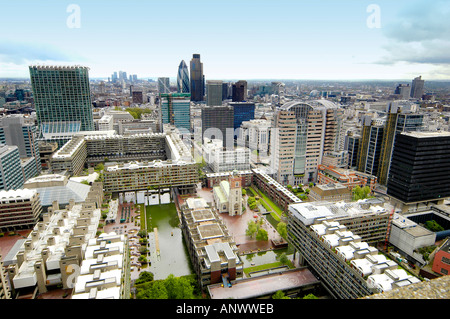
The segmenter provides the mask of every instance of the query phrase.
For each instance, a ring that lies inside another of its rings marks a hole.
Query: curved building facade
[[[177,89],[178,93],[190,93],[190,85],[188,69],[186,64],[184,60],[182,60],[179,66],[177,76]]]
[[[306,184],[317,181],[318,167],[322,160],[323,155],[329,152],[334,152],[339,150],[339,141],[341,137],[341,132],[342,112],[338,106],[330,101],[322,100],[314,101],[292,101],[285,104],[277,111],[274,117],[272,127],[274,128],[271,147],[272,161],[272,167],[277,181],[284,185],[288,184],[293,185]]]

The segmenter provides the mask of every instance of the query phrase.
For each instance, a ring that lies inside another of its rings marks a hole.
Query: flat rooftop
[[[208,223],[206,224],[202,224],[198,226],[197,227],[199,233],[202,239],[210,239],[224,236],[224,234],[220,226],[216,223]]]
[[[415,131],[413,132],[407,132],[401,133],[401,134],[413,137],[419,138],[423,138],[442,137],[450,137],[450,132],[446,131],[437,131],[425,132]]]
[[[244,299],[255,298],[266,295],[272,294],[279,290],[286,290],[293,289],[304,286],[316,284],[321,282],[306,268],[273,274],[234,281],[231,287],[221,287],[220,284],[207,286],[211,299],[227,299],[231,298],[236,299]]]

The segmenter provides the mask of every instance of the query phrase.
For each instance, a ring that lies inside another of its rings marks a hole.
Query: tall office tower
[[[234,115],[233,108],[229,106],[225,106],[213,107],[205,106],[201,108],[202,132],[202,142],[204,137],[212,139],[219,139],[223,141],[227,141],[227,135],[233,140],[234,132]],[[226,134],[232,134],[232,136]],[[225,145],[227,147],[231,145]],[[216,133],[212,135],[212,133]]]
[[[431,201],[441,201],[445,198],[450,196],[450,132],[439,131],[441,132],[405,132],[397,135],[395,139],[395,145],[393,150],[392,159],[387,186],[387,194],[407,204]]]
[[[35,169],[33,169],[32,176],[40,173],[42,168],[40,160],[40,155],[38,143],[38,135],[36,126],[34,125],[34,121],[28,121],[21,115],[12,115],[0,119],[0,143],[12,146],[14,145],[18,147],[20,156],[21,159],[33,158]]]
[[[417,99],[421,99],[423,94],[424,94],[424,81],[421,76],[414,78],[413,82],[412,80],[411,93],[411,97]]]
[[[338,146],[341,133],[339,128],[342,120],[340,111],[338,106],[329,101],[323,100],[310,101],[312,102],[293,101],[286,103],[275,112],[273,119],[271,141],[272,169],[274,173],[274,179],[280,183],[286,185],[293,185],[306,184],[317,181],[318,167],[325,152],[330,152],[339,151]]]
[[[370,116],[365,116],[363,119],[363,126],[361,142],[359,147],[359,151],[357,163],[357,169],[358,171],[377,176],[379,167],[380,159],[381,147],[383,138],[384,126],[380,125],[375,125]]]
[[[222,101],[231,98],[229,92],[230,88],[230,84],[231,83],[226,82],[222,83]]]
[[[380,160],[377,178],[380,184],[385,185],[387,182],[391,161],[392,151],[395,143],[395,139],[398,134],[402,132],[409,132],[422,130],[423,122],[423,114],[418,114],[415,106],[408,105],[402,106],[396,101],[389,104],[387,108],[387,119],[384,130],[380,156]]]
[[[190,108],[190,93],[169,93],[167,94],[161,94],[160,102],[161,108],[161,116],[163,124],[171,124],[180,130],[184,130],[179,132],[183,133],[191,131]]]
[[[190,85],[188,68],[184,60],[182,60],[178,68],[177,79],[177,92],[180,93],[190,93]]]
[[[170,79],[167,77],[159,77],[158,80],[158,91],[160,94],[165,93],[170,93]]]
[[[399,84],[396,88],[394,94],[399,96],[400,99],[407,100],[410,98],[411,92],[411,87],[408,85],[410,84]]]
[[[233,107],[234,111],[234,129],[240,128],[242,123],[242,122],[247,121],[253,120],[255,117],[255,103],[245,102],[232,102],[228,104]]]
[[[344,149],[347,150],[349,156],[348,163],[348,168],[356,168],[357,166],[357,162],[360,144],[361,140],[361,136],[359,135],[354,134],[353,132],[349,132],[346,136],[345,138],[345,142]]]
[[[44,123],[79,122],[81,131],[93,131],[94,127],[93,114],[89,81],[88,68],[80,66],[29,66],[30,75],[33,91],[37,117],[37,122],[40,130]]]
[[[204,101],[204,96],[205,90],[204,85],[203,64],[200,60],[200,54],[193,54],[193,57],[190,62],[190,84],[191,100],[197,102]]]
[[[207,103],[205,103],[209,106],[221,106],[222,104],[222,86],[223,82],[219,80],[208,80],[206,83],[206,89]]]
[[[247,99],[247,81],[241,80],[232,85],[232,101],[235,102],[239,102],[246,101]]]
[[[14,146],[0,145],[0,190],[13,190],[17,189],[22,188],[24,183],[24,179],[18,147]]]

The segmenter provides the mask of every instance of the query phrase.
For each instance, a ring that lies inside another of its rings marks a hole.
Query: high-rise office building
[[[363,120],[363,127],[361,140],[359,148],[359,152],[357,162],[357,169],[358,171],[377,176],[380,162],[381,147],[383,139],[384,126],[380,125],[375,125],[370,116],[366,116]]]
[[[384,130],[380,156],[380,162],[377,176],[379,183],[385,185],[387,182],[388,175],[391,162],[392,150],[394,146],[396,137],[399,133],[417,131],[421,129],[423,125],[423,114],[420,114],[410,109],[408,110],[407,106],[403,107],[397,102],[393,102],[388,105],[387,112],[387,119]]]
[[[170,79],[167,77],[159,77],[158,80],[158,91],[160,94],[165,93],[170,93]]]
[[[232,101],[235,102],[239,102],[246,101],[247,99],[247,81],[241,80],[232,85]]]
[[[222,100],[226,100],[231,98],[232,94],[231,93],[231,87],[230,83],[226,82],[223,82],[222,85]]]
[[[219,139],[223,141],[226,141],[227,134],[234,134],[234,115],[233,108],[229,106],[223,106],[213,107],[205,106],[201,108],[202,131],[202,141],[204,137],[212,139]],[[215,134],[211,135],[214,131]]]
[[[184,60],[182,60],[178,68],[177,79],[177,92],[180,93],[190,93],[190,85],[188,68]]]
[[[193,57],[190,62],[190,84],[191,100],[197,102],[203,101],[205,93],[205,85],[204,80],[205,82],[203,71],[203,64],[200,59],[200,54],[193,54]]]
[[[89,81],[88,68],[80,66],[30,66],[29,69],[35,104],[38,125],[41,129],[42,123],[80,122],[80,131],[90,131],[94,130],[93,114]]]
[[[232,102],[228,104],[233,107],[234,111],[234,129],[236,129],[241,127],[242,122],[247,121],[253,120],[255,117],[255,103],[249,102]]]
[[[414,78],[413,82],[412,80],[411,93],[411,97],[417,99],[421,99],[423,94],[424,94],[424,81],[421,76]]]
[[[169,93],[167,94],[161,94],[161,100],[160,98],[161,108],[161,116],[163,124],[170,124],[174,125],[177,129],[184,129],[188,131],[186,132],[191,132],[190,109],[190,93]]]
[[[292,185],[307,184],[317,181],[318,167],[322,162],[322,158],[325,152],[339,151],[339,142],[341,138],[342,130],[340,129],[342,120],[342,110],[332,102],[324,100],[310,101],[312,102],[294,101],[288,102],[275,112],[272,125],[273,128],[271,136],[271,152],[272,156],[271,163],[274,174],[274,179],[284,185]]]
[[[24,159],[32,159],[35,167],[30,174],[35,175],[41,172],[40,153],[38,143],[37,129],[33,121],[29,121],[21,115],[10,115],[12,116],[7,116],[0,119],[0,143],[12,146],[14,145],[18,147],[20,158]]]
[[[411,92],[411,87],[408,85],[410,84],[399,84],[396,88],[394,94],[398,95],[401,99],[406,100],[410,98]]]
[[[24,183],[24,179],[18,147],[14,146],[0,145],[0,190],[13,190],[17,189],[22,188]]]
[[[359,150],[359,148],[361,140],[361,136],[357,135],[352,132],[348,132],[348,133],[345,138],[345,141],[344,148],[348,153],[349,156],[348,161],[348,167],[350,168],[354,168],[357,166],[357,162]]]
[[[407,204],[420,202],[433,201],[438,201],[450,196],[450,132],[405,132],[397,135],[395,141],[387,186],[387,194]]]
[[[209,106],[221,106],[222,104],[222,86],[223,82],[218,80],[208,80],[206,83],[206,95],[207,99],[206,99],[208,107]]]

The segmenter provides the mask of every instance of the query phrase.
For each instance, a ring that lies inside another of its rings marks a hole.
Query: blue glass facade
[[[235,130],[241,126],[242,122],[247,121],[253,120],[255,117],[255,104],[253,103],[242,102],[238,103],[230,103],[229,105],[233,107],[234,111],[234,128]]]

